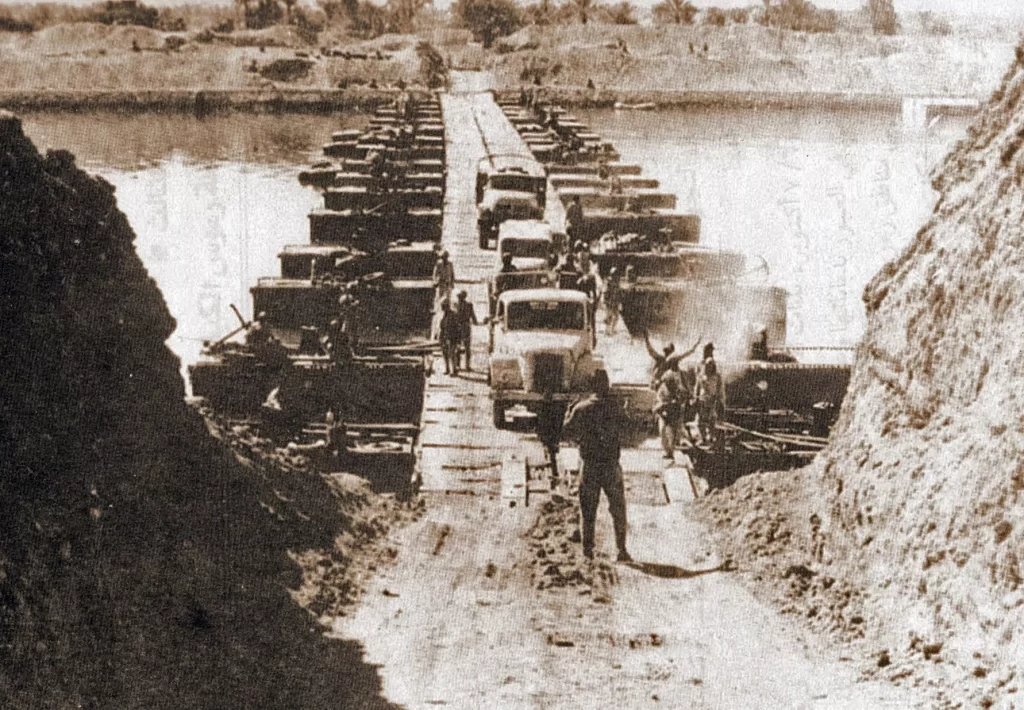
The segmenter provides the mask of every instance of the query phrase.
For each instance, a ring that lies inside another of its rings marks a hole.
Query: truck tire
[[[493,424],[495,429],[504,429],[506,425],[505,420],[505,404],[494,400],[493,405],[492,414]]]
[[[478,243],[480,250],[487,250],[489,246],[488,230],[484,224],[478,224],[478,230],[479,236]]]

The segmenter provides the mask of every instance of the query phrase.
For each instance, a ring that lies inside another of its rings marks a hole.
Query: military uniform
[[[575,405],[568,411],[562,435],[578,442],[582,466],[582,478],[579,491],[582,525],[582,538],[584,555],[589,558],[593,557],[595,521],[601,490],[606,494],[615,532],[616,544],[620,559],[629,560],[626,548],[627,520],[623,476],[619,461],[621,450],[620,440],[625,424],[625,415],[619,402],[609,396],[594,395]]]

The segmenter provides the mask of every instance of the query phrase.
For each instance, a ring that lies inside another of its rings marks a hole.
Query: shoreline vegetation
[[[308,114],[325,115],[349,111],[370,112],[394,100],[398,89],[323,89],[279,88],[272,90],[219,89],[184,90],[180,89],[134,91],[112,90],[72,90],[58,91],[36,90],[0,90],[0,108],[14,112],[88,113],[97,112],[133,114],[148,113],[190,114],[199,117],[239,112],[255,114]],[[599,91],[555,86],[543,88],[540,93],[544,98],[572,109],[630,109],[636,106],[656,110],[702,108],[853,111],[900,112],[904,96],[866,93],[792,92],[711,90],[707,91]],[[978,106],[953,105],[932,107],[935,114],[954,115],[972,115]],[[516,96],[519,90],[499,89],[496,94]],[[957,96],[949,98],[978,98]]]

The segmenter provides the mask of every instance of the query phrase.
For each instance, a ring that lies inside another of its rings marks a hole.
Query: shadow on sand
[[[664,579],[687,579],[717,572],[729,571],[735,568],[728,561],[712,568],[693,570],[685,569],[674,565],[648,562],[633,561],[626,565],[648,575]]]

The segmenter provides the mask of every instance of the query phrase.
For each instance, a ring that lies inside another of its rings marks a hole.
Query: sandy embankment
[[[884,38],[848,33],[825,35],[787,33],[780,44],[776,34],[756,25],[724,27],[577,25],[526,29],[501,41],[497,49],[485,52],[463,32],[440,30],[419,35],[387,35],[366,43],[339,35],[321,36],[315,48],[303,44],[289,28],[271,27],[260,50],[261,35],[237,33],[202,42],[198,33],[173,34],[133,27],[81,24],[56,26],[28,35],[0,33],[0,106],[21,110],[109,110],[209,112],[229,110],[260,112],[327,112],[344,109],[370,109],[390,99],[399,80],[411,84],[421,80],[415,45],[421,38],[431,42],[454,66],[476,66],[492,73],[496,89],[516,91],[539,74],[544,95],[571,106],[610,106],[621,103],[654,103],[660,106],[708,105],[847,108],[893,110],[907,94],[983,98],[998,85],[999,71],[1012,57],[1013,41],[998,35],[981,42],[973,36]],[[289,82],[272,81],[253,71],[277,59],[294,59],[309,58],[309,72]],[[321,56],[323,46],[373,54],[381,49],[386,60]],[[179,48],[167,52],[170,37],[185,39]]]
[[[804,472],[755,476],[709,498],[704,509],[753,582],[791,613],[803,616],[837,640],[855,641],[868,676],[931,689],[934,707],[1020,707],[1021,658],[1019,637],[1024,629],[1024,574],[1021,567],[1024,473],[1019,452],[1024,448],[1024,409],[1020,383],[1024,374],[1020,345],[1024,293],[1021,286],[1022,203],[1020,193],[1024,164],[1024,50],[1021,46],[1003,82],[965,137],[946,159],[932,182],[940,195],[934,213],[902,255],[885,267],[864,290],[868,323],[840,418],[828,449]]]
[[[628,27],[594,24],[585,26],[529,28],[503,40],[504,49],[477,59],[483,67],[493,72],[499,89],[516,90],[540,74],[542,90],[561,102],[579,105],[611,105],[617,101],[629,103],[801,106],[828,104],[864,108],[897,106],[905,95],[985,97],[998,85],[1001,70],[1013,56],[1014,37],[992,37],[983,43],[969,36],[940,37],[903,35],[890,38],[848,33],[822,34],[786,33],[780,43],[776,33],[756,25],[723,27],[689,26]],[[589,80],[596,88],[587,90]]]

